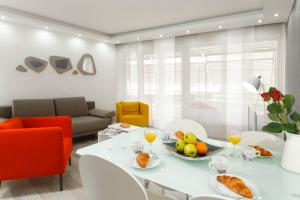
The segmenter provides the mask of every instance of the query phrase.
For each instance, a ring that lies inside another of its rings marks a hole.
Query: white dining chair
[[[204,197],[194,197],[189,200],[224,200],[226,199],[214,197],[208,197],[202,196]]]
[[[189,132],[193,132],[199,138],[207,138],[207,133],[205,129],[202,125],[195,121],[188,119],[176,119],[168,124],[165,129],[166,130],[172,133],[174,133],[177,131]]]
[[[246,132],[242,132],[242,139],[240,144],[241,146],[256,145],[260,146],[264,148],[276,151],[282,151],[283,149],[284,143],[283,139],[277,136],[266,132],[252,131],[248,131]]]
[[[153,193],[147,193],[143,186],[137,179],[137,178],[127,172],[123,169],[109,161],[99,157],[89,155],[85,155],[80,157],[79,164],[79,168],[82,181],[86,195],[88,200],[119,200],[123,199],[138,200],[170,200],[175,198],[170,198],[165,196],[161,196]]]

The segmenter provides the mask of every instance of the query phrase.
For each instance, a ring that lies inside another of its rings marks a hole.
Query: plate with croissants
[[[150,169],[159,166],[161,164],[161,160],[158,156],[150,154],[151,153],[138,153],[134,159],[133,159],[131,164],[133,168],[140,169]]]
[[[254,148],[257,152],[258,157],[271,157],[273,156],[272,152],[269,151],[265,149],[264,148],[257,145],[249,145],[249,147]]]
[[[259,198],[260,194],[258,187],[252,182],[250,180],[234,175],[226,174],[222,174],[224,175],[218,175],[214,177],[213,178],[211,182],[212,186],[216,191],[222,195],[235,199],[250,199],[254,200]]]

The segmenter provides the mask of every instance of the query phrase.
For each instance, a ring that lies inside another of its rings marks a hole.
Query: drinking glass
[[[145,128],[144,133],[144,137],[146,141],[150,144],[150,149],[149,153],[153,154],[152,148],[152,144],[156,138],[157,134],[156,134],[154,129]]]
[[[219,156],[215,156],[211,158],[211,160],[208,165],[210,169],[218,170],[216,171],[220,174],[225,174],[227,171],[229,164],[229,160],[225,157]]]
[[[170,141],[170,135],[171,131],[169,130],[165,130],[161,132],[161,139],[163,142],[167,142]]]
[[[144,149],[144,143],[140,141],[133,141],[131,145],[133,152],[136,154],[142,153]]]
[[[236,158],[240,157],[240,154],[238,150],[238,145],[241,141],[241,132],[237,130],[233,130],[235,131],[229,131],[227,134],[227,140],[233,144],[233,154],[232,152],[231,157]]]

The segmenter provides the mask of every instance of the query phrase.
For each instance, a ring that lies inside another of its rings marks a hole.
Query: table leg
[[[145,179],[144,181],[145,185],[145,188],[148,189],[149,187],[149,183],[151,182]]]

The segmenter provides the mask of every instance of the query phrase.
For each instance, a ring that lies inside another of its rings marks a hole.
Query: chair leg
[[[60,191],[63,191],[63,175],[61,174],[60,173],[59,177]]]
[[[72,165],[71,158],[70,156],[69,161],[69,166],[71,166]]]
[[[186,200],[189,200],[189,196],[190,195],[186,194]]]
[[[149,187],[149,183],[151,182],[145,179],[144,181],[145,185],[145,188],[148,189]]]

